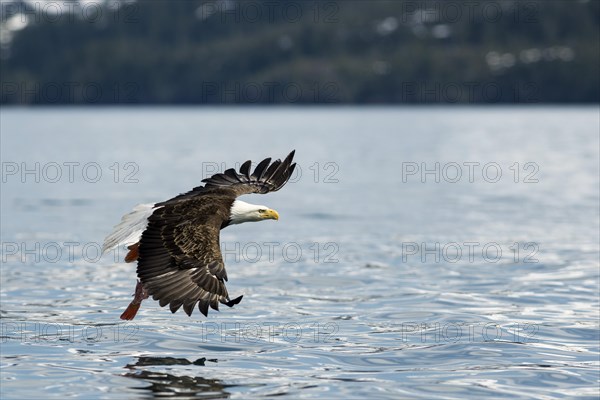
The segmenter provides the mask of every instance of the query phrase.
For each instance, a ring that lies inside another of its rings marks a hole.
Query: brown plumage
[[[250,174],[250,160],[241,165],[239,174],[233,168],[202,181],[206,184],[166,201],[156,204],[138,243],[130,245],[125,262],[138,261],[137,274],[140,281],[135,297],[121,319],[133,319],[143,299],[149,296],[158,301],[161,307],[168,305],[173,313],[182,307],[187,314],[191,315],[197,303],[202,314],[207,315],[209,307],[218,310],[219,302],[231,307],[241,301],[242,295],[231,300],[225,285],[227,274],[220,250],[219,239],[220,230],[231,224],[231,207],[237,197],[244,194],[257,193],[262,194],[279,190],[290,179],[295,167],[293,150],[284,161],[277,160],[272,163],[270,158],[263,160]]]
[[[129,263],[137,260],[139,255],[139,242],[138,242],[127,247],[129,251],[128,252],[124,259],[126,263]]]

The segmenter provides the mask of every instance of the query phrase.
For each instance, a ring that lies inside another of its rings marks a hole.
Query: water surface
[[[44,398],[151,398],[155,397],[256,398],[279,395],[291,398],[527,398],[593,398],[598,395],[599,359],[599,231],[598,130],[600,126],[597,107],[447,108],[202,108],[2,109],[2,249],[1,290],[2,342],[1,397],[5,399]],[[191,188],[215,170],[237,166],[248,158],[282,157],[295,148],[300,172],[281,192],[245,199],[280,211],[281,220],[228,228],[221,233],[231,296],[245,295],[240,305],[204,316],[170,312],[146,301],[134,323],[124,324],[118,317],[128,303],[135,284],[135,265],[121,263],[123,250],[98,257],[98,247],[120,217],[137,203],[160,201]]]

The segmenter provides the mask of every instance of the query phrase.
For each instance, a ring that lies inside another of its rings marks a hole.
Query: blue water
[[[0,114],[2,169],[1,213],[2,253],[1,282],[1,398],[152,398],[156,397],[253,398],[280,395],[289,398],[596,398],[599,384],[599,109],[595,107],[253,108],[58,108],[36,109],[3,108]],[[300,172],[279,192],[245,199],[280,211],[280,220],[230,227],[222,232],[222,246],[229,277],[228,288],[232,297],[245,294],[241,304],[202,316],[197,312],[190,318],[146,301],[134,322],[125,324],[118,317],[131,299],[135,283],[135,265],[122,263],[123,249],[99,257],[98,248],[121,216],[138,203],[160,201],[191,188],[213,172],[265,157],[283,157],[294,148]]]

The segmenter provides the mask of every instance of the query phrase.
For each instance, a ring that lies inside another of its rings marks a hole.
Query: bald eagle
[[[240,302],[243,296],[231,300],[225,285],[228,278],[219,245],[220,230],[230,225],[271,219],[279,220],[278,212],[265,206],[250,204],[237,199],[241,195],[255,193],[263,194],[276,191],[285,185],[291,177],[296,164],[292,162],[295,151],[292,151],[283,161],[277,160],[271,163],[271,157],[261,161],[251,174],[251,160],[247,161],[241,165],[239,172],[232,168],[203,180],[204,186],[198,186],[188,192],[159,203],[139,205],[130,213],[124,216],[113,232],[106,238],[103,248],[104,252],[124,244],[129,244],[125,262],[137,261],[137,282],[134,298],[120,318],[126,320],[134,318],[143,300],[151,296],[162,307],[168,305],[173,314],[182,307],[190,317],[196,305],[203,315],[207,316],[209,307],[218,310],[219,303],[232,307]]]

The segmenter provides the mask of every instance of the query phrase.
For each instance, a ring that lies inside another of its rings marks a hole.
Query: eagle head
[[[246,222],[253,222],[271,219],[278,220],[279,216],[278,212],[263,205],[256,205],[247,203],[239,200],[235,200],[232,205],[230,211],[230,224],[238,224]]]

